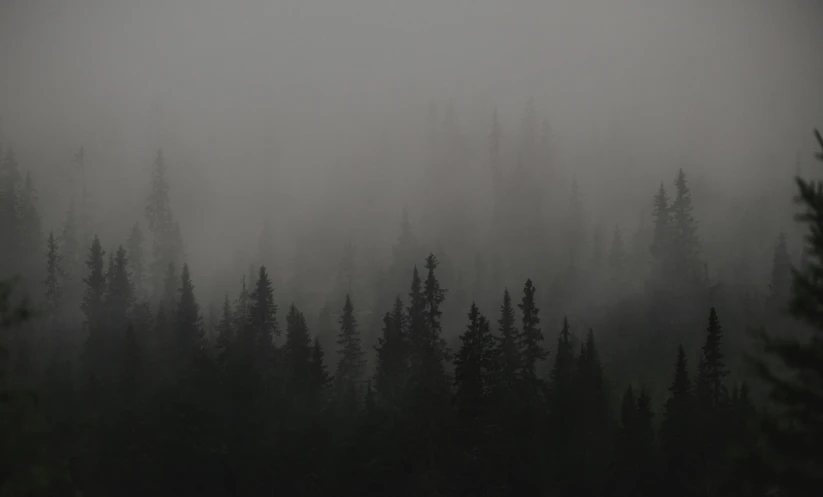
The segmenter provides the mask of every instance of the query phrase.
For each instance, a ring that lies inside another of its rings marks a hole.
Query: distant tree
[[[175,364],[182,371],[186,371],[202,353],[204,345],[204,333],[200,309],[194,294],[194,288],[191,278],[188,265],[184,263],[181,277],[180,294],[176,310],[174,324],[176,336],[175,345]]]
[[[153,236],[153,271],[155,298],[159,297],[162,293],[164,278],[167,274],[167,269],[170,264],[179,264],[182,260],[183,250],[179,227],[173,216],[169,194],[170,187],[166,175],[166,166],[162,151],[158,149],[152,172],[151,192],[148,198],[145,210],[149,229]]]
[[[133,282],[135,298],[140,299],[145,298],[145,284],[146,276],[145,255],[143,246],[144,242],[144,236],[139,223],[135,223],[132,229],[127,242],[126,247],[129,263],[129,270]]]
[[[728,373],[721,347],[723,336],[723,330],[713,306],[710,311],[705,342],[702,348],[702,354],[698,366],[697,388],[698,400],[704,413],[718,415],[727,405],[729,400],[725,380]]]
[[[313,342],[310,362],[311,370],[311,391],[316,395],[320,395],[328,386],[332,382],[333,378],[327,371],[324,359],[324,352],[318,339],[316,337]]]
[[[120,245],[117,250],[107,275],[108,286],[104,300],[104,305],[107,315],[108,333],[123,336],[130,320],[130,312],[133,301],[133,291],[128,270],[128,262],[125,249]]]
[[[700,261],[700,246],[697,234],[697,225],[692,213],[693,209],[690,190],[684,171],[680,169],[675,181],[676,196],[670,207],[673,232],[672,244],[675,268],[681,278],[688,278],[693,282],[702,281],[704,276],[702,263]]]
[[[60,248],[54,236],[53,232],[50,232],[47,242],[46,259],[46,277],[44,281],[45,291],[45,299],[46,307],[52,319],[55,319],[61,306],[61,302],[64,286],[64,278],[61,261]]]
[[[613,275],[620,277],[626,268],[628,256],[627,256],[621,232],[618,226],[615,228],[609,252],[609,266]]]
[[[218,350],[219,358],[224,359],[229,349],[234,342],[235,336],[234,323],[234,319],[228,296],[227,294],[224,299],[221,318],[217,327],[217,332],[216,345]]]
[[[304,315],[292,304],[286,318],[286,338],[283,350],[288,376],[298,392],[304,393],[311,389],[312,373],[311,369],[312,345],[311,339]]]
[[[502,388],[510,392],[514,388],[521,372],[521,353],[518,341],[519,335],[515,325],[515,313],[510,294],[506,288],[504,292],[498,322],[498,335],[496,339],[496,360],[499,366],[499,371]]]
[[[475,423],[484,418],[488,418],[488,410],[490,406],[490,396],[495,374],[495,361],[494,338],[491,334],[488,321],[481,315],[477,306],[473,303],[468,314],[469,321],[464,333],[460,335],[461,345],[455,357],[455,369],[454,380],[456,389],[455,396],[458,412],[464,422]]]
[[[698,458],[696,450],[696,412],[691,382],[689,378],[685,350],[679,346],[673,382],[669,388],[669,395],[665,404],[663,417],[660,429],[664,468],[662,491],[667,495],[678,496],[691,496],[702,495]]]
[[[11,147],[7,147],[5,157],[0,163],[0,265],[1,273],[5,275],[15,275],[19,274],[20,269],[15,262],[20,260],[20,242],[21,238],[19,217],[21,192],[23,185],[15,153]]]
[[[669,204],[669,198],[662,182],[653,200],[653,212],[652,214],[654,222],[653,231],[653,240],[651,248],[652,255],[658,264],[665,263],[668,257],[672,241],[673,224],[672,223],[672,215]]]
[[[377,353],[375,379],[375,386],[378,402],[383,407],[397,409],[403,397],[409,373],[408,369],[409,347],[405,326],[406,321],[402,302],[398,296],[391,312],[387,312],[384,317],[382,335],[378,340],[378,344],[375,348]]]
[[[173,309],[177,306],[180,278],[176,272],[176,267],[174,263],[170,263],[167,267],[163,285],[163,291],[160,303],[168,309]]]
[[[85,288],[81,307],[85,317],[85,325],[90,335],[99,333],[103,320],[103,299],[106,289],[106,279],[103,258],[105,254],[97,236],[95,235],[86,261],[87,275],[84,279]]]
[[[39,256],[42,245],[41,218],[37,208],[38,196],[30,173],[27,173],[18,199],[18,234],[20,238],[19,246],[26,274],[31,278],[40,279],[41,266]]]
[[[547,354],[541,344],[544,338],[540,325],[539,310],[536,306],[535,296],[536,290],[531,280],[528,278],[524,286],[522,301],[518,306],[522,314],[522,328],[519,337],[519,344],[522,360],[521,376],[531,383],[537,379],[536,371],[538,363],[546,358]]]
[[[279,336],[279,329],[277,325],[276,316],[277,309],[274,298],[274,291],[265,266],[260,266],[254,289],[249,296],[248,320],[248,330],[251,334],[252,342],[257,349],[257,353],[262,361],[266,362],[271,361],[274,350],[274,337]]]
[[[339,395],[347,395],[351,392],[362,392],[362,384],[364,377],[366,362],[362,348],[360,334],[354,312],[354,308],[350,296],[347,295],[339,321],[339,332],[337,338],[339,360],[337,366],[335,378]]]
[[[574,380],[574,355],[568,321],[565,317],[558,340],[554,363],[551,375],[549,388],[551,440],[552,439],[554,475],[559,487],[567,491],[575,484],[571,479],[575,461],[573,457],[575,440],[573,434],[573,428],[576,422],[576,414]]]
[[[78,229],[75,211],[74,202],[72,201],[69,207],[59,241],[61,249],[64,267],[69,284],[72,288],[76,288],[81,278],[80,274],[81,252]]]

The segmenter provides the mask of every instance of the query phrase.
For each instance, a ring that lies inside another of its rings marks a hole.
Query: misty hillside
[[[823,9],[812,0],[707,2],[663,0],[443,1],[203,1],[5,0],[0,9],[0,496],[216,495],[570,496],[818,496],[823,470],[820,455],[821,306],[821,137],[810,132],[823,122]]]

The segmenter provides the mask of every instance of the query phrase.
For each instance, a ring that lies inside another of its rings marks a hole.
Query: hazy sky
[[[382,138],[391,150],[386,166],[394,182],[404,187],[416,144],[421,143],[428,102],[455,98],[461,129],[478,144],[478,161],[485,160],[482,138],[488,133],[492,108],[498,106],[507,132],[514,132],[527,97],[534,96],[542,116],[549,119],[562,166],[580,177],[623,176],[644,181],[643,188],[672,178],[678,166],[712,177],[721,188],[755,182],[793,170],[796,151],[810,157],[812,126],[823,125],[823,18],[818,0],[403,0],[1,0],[0,5],[0,113],[3,117],[2,141],[13,142],[32,167],[48,177],[81,143],[91,148],[116,136],[122,153],[107,159],[100,176],[129,187],[122,209],[132,209],[145,195],[133,182],[146,177],[156,146],[179,145],[171,163],[190,180],[175,187],[182,217],[197,215],[227,222],[257,205],[249,200],[270,187],[261,183],[259,170],[272,169],[272,190],[309,210],[346,193],[327,174],[377,159],[362,150]],[[58,192],[60,181],[41,180],[42,192]],[[636,193],[628,181],[618,186],[623,195]],[[591,180],[590,196],[608,186]],[[160,122],[161,132],[148,126]]]

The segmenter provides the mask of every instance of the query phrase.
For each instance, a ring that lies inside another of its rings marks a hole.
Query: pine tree
[[[361,344],[361,339],[354,313],[353,305],[350,296],[347,294],[341,316],[338,322],[340,327],[337,339],[339,359],[335,376],[339,393],[344,394],[352,391],[359,392],[361,388],[365,370],[365,359]]]
[[[22,180],[19,170],[16,156],[12,148],[7,147],[5,157],[0,164],[0,265],[0,276],[18,274],[20,269],[17,263],[20,255],[20,240],[21,236],[19,220],[20,200],[22,185]]]
[[[769,303],[772,308],[779,311],[783,311],[788,306],[791,294],[792,278],[792,265],[789,257],[785,233],[781,232],[774,250],[772,269],[769,285]]]
[[[283,349],[285,362],[288,369],[288,376],[299,392],[309,391],[311,387],[312,373],[311,369],[312,349],[311,339],[304,315],[292,304],[286,318],[286,337]]]
[[[763,335],[762,339],[767,356],[758,362],[759,373],[769,386],[769,397],[777,409],[775,414],[766,417],[763,427],[773,479],[788,496],[815,496],[823,485],[823,455],[819,449],[823,444],[823,397],[820,387],[823,383],[823,341],[820,334],[823,329],[823,314],[820,309],[823,301],[823,283],[819,277],[823,268],[823,181],[796,177],[797,195],[795,201],[803,209],[796,219],[806,225],[805,248],[806,264],[798,270],[793,270],[793,280],[789,311],[797,319],[811,327],[812,337],[801,339],[792,337]],[[818,161],[823,162],[823,136],[815,129],[815,135],[820,151],[815,156]]]
[[[706,337],[698,367],[697,390],[699,402],[703,411],[717,414],[725,408],[728,402],[728,392],[724,382],[728,373],[721,348],[721,344],[723,337],[723,331],[714,307],[710,311]]]
[[[52,319],[56,319],[60,308],[63,289],[64,280],[59,246],[54,236],[53,232],[50,232],[47,242],[46,259],[46,277],[44,281],[45,289],[45,301],[48,312]]]
[[[653,218],[654,222],[653,233],[653,242],[651,248],[651,252],[658,264],[664,263],[668,259],[672,238],[672,215],[669,204],[669,198],[662,182],[653,200]]]
[[[699,489],[698,464],[695,445],[695,432],[696,413],[691,383],[689,378],[685,350],[679,346],[673,382],[669,388],[669,396],[665,404],[661,428],[661,445],[664,463],[664,478],[662,490],[668,495],[679,496],[689,496],[700,495]]]
[[[220,358],[225,359],[228,350],[234,342],[235,337],[234,332],[234,318],[229,301],[228,294],[224,298],[221,318],[217,328],[217,336],[216,343]]]
[[[151,193],[148,198],[145,211],[149,228],[153,236],[153,271],[155,298],[161,295],[166,271],[170,264],[179,264],[182,259],[183,251],[179,225],[174,221],[169,194],[170,188],[166,176],[166,166],[162,150],[158,150],[152,173]]]
[[[398,408],[403,397],[404,391],[408,377],[409,346],[406,333],[402,301],[397,297],[392,312],[387,312],[383,320],[384,326],[376,347],[377,357],[375,380],[375,387],[379,403],[384,407]]]
[[[572,473],[575,462],[573,456],[575,449],[575,438],[572,431],[576,421],[575,391],[573,383],[574,377],[574,356],[568,319],[564,318],[563,326],[558,339],[557,349],[549,386],[550,422],[553,463],[557,486],[570,492],[573,486]]]
[[[495,372],[495,361],[494,338],[491,334],[488,321],[480,313],[476,305],[472,303],[468,316],[469,321],[464,333],[460,335],[461,345],[455,358],[455,366],[454,381],[456,389],[455,396],[458,411],[461,417],[468,423],[473,423],[486,416],[490,404],[489,400]]]
[[[240,334],[244,333],[247,328],[249,321],[249,294],[246,282],[246,276],[244,275],[241,280],[241,289],[236,300],[234,310],[234,325],[235,333]]]
[[[176,308],[178,294],[180,287],[179,285],[180,279],[176,272],[176,267],[174,263],[170,263],[167,267],[163,285],[163,291],[160,303],[168,309],[172,309]]]
[[[621,233],[619,227],[615,227],[612,241],[609,253],[609,266],[614,276],[618,278],[622,276],[627,264],[627,256]]]
[[[332,383],[333,377],[327,371],[324,358],[324,352],[318,339],[315,337],[312,347],[310,364],[311,368],[311,390],[314,395],[319,395]]]
[[[184,264],[181,276],[180,294],[175,315],[175,364],[182,372],[193,365],[195,360],[199,358],[204,346],[204,332],[199,307],[194,294],[194,288],[190,275],[188,264]]]
[[[132,229],[127,242],[126,247],[128,255],[129,267],[133,283],[135,298],[140,299],[145,298],[145,281],[146,277],[145,268],[145,256],[143,246],[144,240],[144,236],[139,223],[135,223]]]
[[[83,301],[81,307],[85,317],[85,325],[90,334],[97,333],[103,321],[103,297],[106,290],[106,279],[103,258],[105,254],[97,236],[95,236],[92,242],[86,262],[87,272],[87,276],[83,279],[85,286],[83,297]]]
[[[265,267],[261,266],[258,272],[258,277],[254,289],[249,296],[248,317],[248,331],[251,341],[255,348],[261,367],[266,368],[272,367],[268,363],[273,360],[274,349],[274,337],[279,336],[279,330],[276,319],[277,308],[275,304],[273,288]]]
[[[536,306],[535,297],[536,289],[531,280],[528,278],[524,286],[522,302],[517,305],[522,314],[522,329],[519,338],[519,342],[522,360],[521,376],[532,383],[537,377],[536,372],[537,364],[547,356],[541,345],[544,339],[540,325],[539,310]]]
[[[27,172],[23,186],[19,197],[18,218],[20,242],[19,246],[26,274],[31,277],[37,275],[41,268],[38,258],[42,245],[41,220],[37,207],[37,193],[30,172]]]
[[[675,181],[676,195],[670,209],[673,232],[673,251],[675,268],[679,277],[699,281],[703,276],[701,263],[699,259],[699,241],[697,235],[697,226],[692,214],[693,209],[690,190],[684,172],[680,169]]]
[[[59,245],[61,246],[62,257],[67,280],[69,281],[70,286],[75,287],[80,278],[80,270],[79,266],[81,261],[79,238],[75,212],[74,202],[72,201],[67,212],[66,219],[60,237]]]
[[[498,328],[499,336],[497,337],[496,352],[499,367],[500,379],[502,382],[502,389],[510,391],[515,387],[516,381],[521,373],[522,367],[518,332],[515,326],[515,313],[510,294],[507,289],[504,290],[503,299],[500,309],[500,317],[498,321]]]

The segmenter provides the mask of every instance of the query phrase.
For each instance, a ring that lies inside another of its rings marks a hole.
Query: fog
[[[0,141],[13,145],[23,166],[33,171],[41,197],[45,229],[56,229],[62,222],[77,174],[69,159],[81,144],[87,149],[89,183],[105,245],[114,245],[142,215],[155,150],[162,147],[167,156],[175,213],[181,223],[188,257],[196,267],[212,269],[252,257],[265,216],[273,223],[286,267],[299,237],[322,232],[326,238],[353,236],[358,245],[389,246],[397,237],[404,207],[422,234],[427,228],[419,199],[426,187],[450,188],[426,176],[426,115],[433,103],[441,119],[451,98],[466,150],[457,200],[469,194],[479,232],[490,217],[492,199],[487,140],[495,107],[499,113],[504,139],[515,143],[528,98],[550,127],[552,180],[567,191],[573,179],[579,183],[592,223],[622,224],[630,233],[651,209],[651,196],[661,181],[670,182],[679,167],[687,171],[696,191],[720,206],[766,194],[789,180],[799,158],[811,157],[809,134],[823,110],[820,10],[814,1],[668,1],[654,0],[517,2],[473,1],[188,1],[6,0],[0,8]],[[717,216],[704,221],[705,229],[725,230]],[[774,233],[791,220],[782,213],[772,220]],[[513,165],[518,151],[504,146],[503,161]]]

